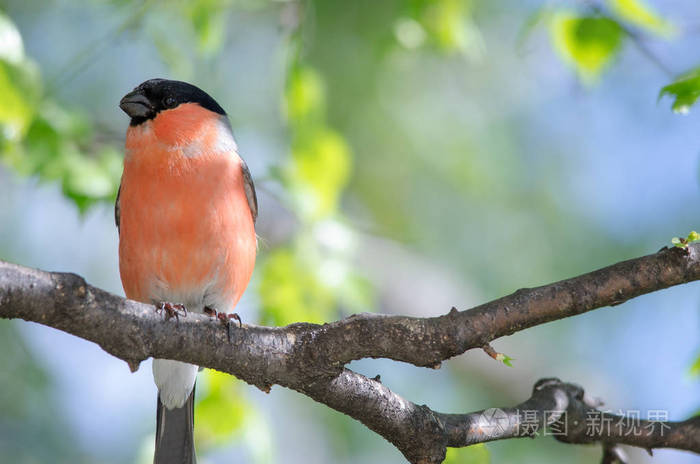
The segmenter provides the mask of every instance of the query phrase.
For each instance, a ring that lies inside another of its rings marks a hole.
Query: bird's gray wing
[[[247,200],[254,222],[256,221],[258,214],[258,207],[256,193],[254,184],[249,170],[246,163],[242,159],[242,171],[244,182],[244,188]]]
[[[120,201],[121,185],[121,181],[120,184],[117,195],[115,203],[114,215],[115,221],[116,226],[119,232],[120,224]]]

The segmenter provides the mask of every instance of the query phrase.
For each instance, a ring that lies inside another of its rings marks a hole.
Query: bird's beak
[[[145,95],[144,95],[138,90],[134,90],[123,97],[120,102],[119,107],[128,115],[132,118],[147,118],[153,116],[153,108],[150,102]]]

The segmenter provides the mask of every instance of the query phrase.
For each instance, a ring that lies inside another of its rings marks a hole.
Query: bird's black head
[[[152,79],[144,82],[122,98],[119,105],[124,112],[131,117],[130,125],[135,126],[155,117],[159,112],[174,108],[183,103],[196,103],[209,110],[222,115],[226,114],[219,104],[209,95],[197,87],[186,82],[162,79]]]

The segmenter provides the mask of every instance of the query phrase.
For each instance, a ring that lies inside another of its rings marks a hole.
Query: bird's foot
[[[156,309],[155,308],[156,313],[165,315],[165,319],[166,321],[174,317],[178,323],[179,321],[179,317],[187,317],[187,311],[186,307],[182,304],[176,304],[168,302],[160,302],[155,305]]]
[[[204,313],[208,315],[217,319],[222,325],[226,327],[227,331],[227,337],[230,344],[231,338],[231,319],[238,321],[239,325],[239,328],[242,328],[242,322],[240,316],[236,313],[230,313],[218,312],[213,308],[206,306],[204,309]]]

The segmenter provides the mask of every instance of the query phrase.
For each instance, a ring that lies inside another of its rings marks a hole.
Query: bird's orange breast
[[[128,129],[126,151],[120,198],[120,234],[119,253],[121,278],[127,297],[145,302],[168,301],[189,305],[196,310],[208,305],[227,312],[238,302],[250,279],[255,261],[256,241],[253,218],[245,195],[241,158],[236,154],[234,142],[216,115],[196,105],[182,105],[157,116],[154,120]]]

